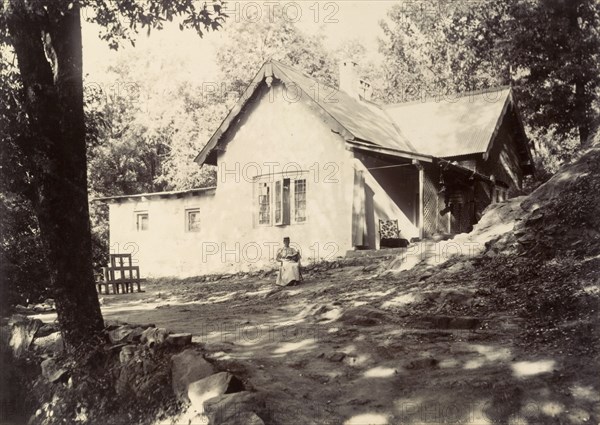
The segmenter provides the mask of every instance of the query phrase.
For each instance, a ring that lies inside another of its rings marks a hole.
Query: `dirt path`
[[[275,424],[430,424],[453,423],[476,424],[597,424],[600,417],[598,384],[594,365],[562,354],[554,349],[527,348],[516,339],[521,321],[502,312],[475,320],[449,321],[445,318],[417,316],[410,308],[420,301],[431,286],[408,273],[403,278],[377,275],[360,265],[309,274],[305,285],[278,290],[270,278],[233,279],[207,283],[164,283],[153,286],[147,293],[105,298],[103,310],[105,319],[142,324],[151,323],[178,332],[192,332],[195,342],[203,343],[208,355],[267,395],[269,415],[265,422]],[[453,286],[468,292],[463,281]]]

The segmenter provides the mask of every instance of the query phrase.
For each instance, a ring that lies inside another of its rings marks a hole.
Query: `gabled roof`
[[[208,163],[216,165],[216,150],[223,136],[239,119],[244,108],[257,92],[259,87],[274,78],[283,82],[289,89],[300,89],[294,93],[304,99],[308,98],[317,105],[321,114],[332,125],[332,130],[339,133],[353,148],[378,152],[384,151],[391,155],[431,162],[436,158],[447,158],[488,152],[506,113],[514,103],[511,87],[505,87],[461,94],[452,98],[436,99],[382,106],[355,98],[342,91],[322,84],[293,68],[271,59],[263,65],[243,94],[194,161],[200,164]],[[526,140],[521,121],[517,119],[520,132]],[[531,159],[528,146],[523,147]]]
[[[272,77],[284,82],[291,91],[298,88],[301,92],[290,91],[289,95],[294,97],[299,96],[310,99],[318,105],[321,111],[332,123],[335,131],[339,132],[346,140],[354,140],[366,142],[381,147],[390,149],[400,153],[406,153],[409,158],[411,153],[417,153],[410,143],[398,130],[394,124],[380,107],[374,103],[361,101],[352,97],[340,90],[318,83],[313,79],[294,69],[275,60],[270,60],[264,64],[244,93],[206,145],[194,160],[202,165],[218,144],[221,138],[235,121],[254,93],[266,78]]]
[[[340,90],[318,83],[310,77],[284,64],[273,61],[274,69],[278,69],[285,77],[282,81],[295,83],[308,95],[315,101],[353,136],[353,140],[358,140],[370,142],[385,148],[396,149],[409,152],[415,152],[414,147],[410,144],[409,140],[400,133],[392,121],[388,119],[385,113],[377,104],[359,100]],[[315,87],[319,88],[315,93]]]
[[[476,92],[464,93],[458,96],[448,97],[440,97],[412,102],[383,106],[384,110],[409,139],[418,152],[438,157],[450,157],[481,153],[487,152],[493,139],[512,100],[512,96],[510,86]]]

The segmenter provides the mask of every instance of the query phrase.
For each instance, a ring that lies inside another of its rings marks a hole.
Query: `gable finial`
[[[268,87],[271,88],[274,74],[273,73],[273,68],[272,57],[270,56],[265,64],[265,70],[264,75],[265,81]]]

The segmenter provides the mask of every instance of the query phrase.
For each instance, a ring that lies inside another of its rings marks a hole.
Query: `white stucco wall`
[[[348,151],[342,138],[333,132],[316,105],[311,105],[307,96],[297,98],[297,91],[289,92],[281,85],[275,85],[246,111],[235,132],[228,134],[218,157],[218,179],[216,193],[179,198],[150,198],[143,202],[128,201],[110,204],[110,234],[111,252],[131,252],[139,264],[143,277],[177,276],[182,277],[212,273],[246,271],[275,265],[273,258],[284,236],[290,236],[293,245],[301,250],[304,263],[318,259],[331,259],[343,255],[351,248],[353,175],[352,153]],[[298,170],[306,171],[307,189],[307,222],[298,224],[261,226],[256,224],[257,210],[254,177],[267,174],[294,176]],[[201,208],[201,232],[185,233],[185,208]],[[136,231],[135,210],[148,211],[150,224],[147,231]]]
[[[110,253],[131,253],[135,265],[139,265],[142,277],[178,276],[183,277],[199,275],[207,273],[208,269],[200,260],[202,242],[213,225],[213,204],[214,193],[206,193],[202,195],[189,196],[182,198],[158,198],[152,197],[145,200],[112,203],[109,208],[110,226]],[[200,208],[200,232],[186,232],[186,209]],[[149,226],[147,231],[138,231],[136,227],[136,212],[148,212]]]
[[[304,263],[343,256],[352,248],[352,221],[355,171],[362,171],[366,184],[373,193],[372,203],[373,219],[398,219],[405,238],[418,235],[418,231],[363,164],[348,150],[342,137],[333,131],[329,117],[305,95],[298,97],[297,90],[286,90],[282,84],[275,84],[252,103],[219,146],[217,190],[194,195],[162,197],[154,196],[110,203],[110,247],[112,253],[132,253],[143,277],[185,277],[215,273],[229,273],[275,267],[274,256],[284,236],[291,237],[293,247],[300,248]],[[301,170],[307,182],[306,200],[307,222],[285,225],[257,225],[257,199],[255,177],[267,175],[294,177]],[[201,219],[200,232],[186,232],[186,209],[199,208]],[[140,210],[149,214],[149,228],[145,231],[136,230],[136,214]],[[379,246],[378,229],[373,224],[369,230],[369,239]]]
[[[234,270],[239,267],[237,262],[246,263],[260,251],[262,263],[271,258],[285,236],[289,236],[296,247],[300,248],[305,262],[312,258],[329,259],[344,255],[351,246],[352,193],[353,175],[351,162],[352,156],[341,137],[331,131],[331,127],[305,96],[295,100],[296,92],[289,92],[281,85],[276,85],[260,99],[245,116],[235,133],[231,134],[218,158],[218,177],[215,204],[219,213],[219,223],[221,227],[213,242],[220,244],[221,260],[226,269]],[[277,177],[283,174],[293,176],[298,169],[307,172],[307,219],[306,223],[281,226],[260,226],[256,224],[256,199],[254,177],[272,173]],[[235,258],[234,252],[241,252],[241,258]],[[261,262],[255,262],[250,267],[259,267]]]

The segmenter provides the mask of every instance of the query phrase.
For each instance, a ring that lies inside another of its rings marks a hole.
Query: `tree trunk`
[[[15,2],[7,20],[12,43],[17,55],[21,77],[26,94],[26,108],[36,140],[35,146],[23,146],[24,151],[35,156],[36,169],[32,171],[34,188],[37,196],[34,203],[47,256],[59,322],[65,341],[71,347],[84,343],[103,328],[103,321],[94,283],[87,188],[86,150],[83,100],[81,23],[77,3],[64,14],[48,12],[45,17],[28,10],[19,2]]]

